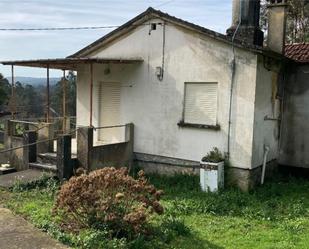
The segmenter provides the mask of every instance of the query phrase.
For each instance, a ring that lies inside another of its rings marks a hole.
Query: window
[[[184,109],[183,120],[184,123],[193,124],[215,126],[217,125],[217,97],[218,83],[185,83]]]

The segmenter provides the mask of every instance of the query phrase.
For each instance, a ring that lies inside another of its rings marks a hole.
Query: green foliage
[[[67,75],[65,80],[66,92],[67,116],[75,116],[76,114],[76,76],[73,71],[69,71],[68,75]],[[62,80],[58,82],[55,86],[53,86],[51,93],[51,106],[57,113],[61,115],[62,113],[63,101],[62,103],[63,95],[63,78]]]
[[[207,155],[203,157],[202,160],[204,162],[218,163],[224,161],[224,157],[222,153],[221,153],[217,147],[214,147],[213,150],[212,150],[206,154]]]
[[[13,187],[10,189],[14,192],[19,192],[28,191],[34,189],[44,189],[44,190],[53,194],[59,189],[59,181],[49,175],[45,174],[43,174],[41,178],[37,180],[32,182],[24,183],[19,179],[17,179],[14,183]]]
[[[24,187],[22,192],[12,192],[5,205],[28,219],[39,228],[47,232],[60,241],[74,248],[89,248],[93,249],[110,248],[146,249],[155,248],[198,248],[203,249],[207,248],[216,249],[220,248],[239,249],[255,248],[260,249],[268,248],[287,249],[307,249],[309,242],[309,184],[308,180],[285,177],[281,177],[249,193],[244,193],[236,189],[226,189],[217,194],[200,192],[198,176],[178,175],[172,177],[152,175],[147,179],[159,189],[165,189],[165,194],[162,201],[165,209],[164,215],[152,217],[151,222],[152,231],[150,236],[139,235],[132,242],[125,239],[112,239],[103,226],[99,229],[82,230],[77,234],[71,234],[62,230],[58,225],[58,217],[51,216],[51,210],[54,204],[54,194],[50,194],[50,189],[57,189],[57,187],[31,187],[27,191]],[[54,184],[44,184],[49,186]]]
[[[46,85],[38,85],[34,86],[25,82],[21,82],[17,81],[15,84],[15,99],[16,109],[19,114],[20,115],[27,118],[39,118],[43,117],[46,110],[45,104],[46,100]],[[71,116],[76,116],[76,75],[70,71],[66,77],[66,94],[67,114]],[[0,110],[8,110],[9,106],[13,105],[13,99],[11,99],[11,90],[12,88],[8,80],[4,78],[2,74],[0,74]],[[61,80],[55,85],[50,85],[50,94],[51,106],[60,116],[62,113],[62,103],[63,85]]]
[[[10,85],[7,79],[6,80],[0,72],[0,106],[5,105],[3,104],[7,104],[9,97],[8,98],[10,91]],[[3,110],[2,106],[1,109]]]
[[[309,42],[309,0],[287,0],[288,5],[287,18],[287,22],[286,33],[287,43],[294,43]],[[267,0],[261,0],[261,21],[260,23],[263,30],[267,31],[268,20],[267,13],[268,15],[267,4]]]

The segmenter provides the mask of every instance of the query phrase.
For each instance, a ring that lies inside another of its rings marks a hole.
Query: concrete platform
[[[0,248],[3,249],[68,249],[68,247],[64,246],[41,231],[35,228],[25,220],[19,216],[15,216],[10,210],[0,207]]]
[[[21,183],[26,183],[35,181],[40,179],[42,176],[47,174],[48,175],[53,176],[54,174],[50,172],[44,172],[40,170],[32,169],[27,169],[29,170],[21,171],[4,175],[0,175],[0,187],[5,188],[9,188],[13,186],[16,181],[18,181]]]

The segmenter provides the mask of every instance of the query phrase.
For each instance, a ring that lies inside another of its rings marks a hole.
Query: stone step
[[[52,172],[56,173],[57,171],[57,166],[55,164],[45,163],[41,163],[38,162],[34,163],[29,163],[29,168],[42,170],[43,171]]]
[[[41,153],[37,155],[37,162],[39,163],[46,164],[44,163],[52,164],[56,164],[57,162],[57,154],[55,153],[51,153],[51,152],[49,153]]]
[[[16,172],[16,169],[11,167],[0,167],[0,175],[8,174]]]

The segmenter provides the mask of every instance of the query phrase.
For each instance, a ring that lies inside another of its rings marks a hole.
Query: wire
[[[168,4],[176,0],[171,0],[164,2],[153,7],[156,8],[157,8]]]
[[[80,27],[59,27],[41,28],[0,28],[0,31],[55,31],[62,30],[60,31],[71,30],[88,30],[105,29],[111,29],[121,27],[117,25],[111,25],[109,26],[98,26]]]

